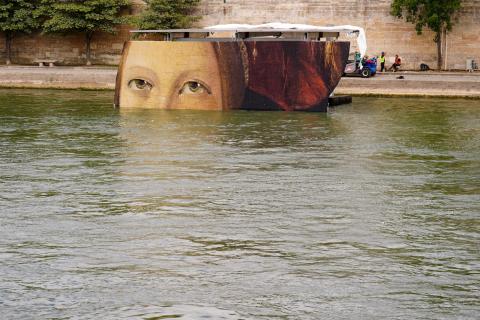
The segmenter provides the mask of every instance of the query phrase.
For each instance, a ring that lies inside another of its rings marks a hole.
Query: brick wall
[[[390,59],[397,53],[402,56],[405,68],[417,70],[420,63],[426,63],[433,67],[436,66],[436,46],[433,40],[434,35],[427,30],[423,35],[417,35],[412,24],[404,22],[389,15],[391,0],[306,0],[296,1],[274,0],[204,0],[199,7],[199,13],[203,18],[198,22],[199,26],[228,23],[248,23],[255,24],[275,21],[324,25],[352,24],[364,27],[367,33],[369,56],[385,51]],[[15,63],[31,63],[37,57],[46,57],[59,59],[65,64],[82,64],[84,57],[84,44],[82,36],[72,34],[67,36],[51,36],[39,35],[18,37],[13,44],[13,57]],[[446,64],[448,69],[464,69],[466,58],[473,58],[480,62],[480,0],[465,0],[454,29],[447,35]],[[92,44],[94,63],[101,64],[117,64],[124,40],[129,38],[127,27],[123,27],[116,35],[96,34]],[[3,38],[0,38],[0,51],[3,55],[4,48]],[[136,4],[134,11],[139,11],[140,0],[135,0]]]

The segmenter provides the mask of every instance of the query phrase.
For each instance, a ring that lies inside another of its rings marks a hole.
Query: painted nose
[[[163,94],[160,94],[154,97],[155,101],[155,104],[156,108],[161,109],[168,109],[172,106],[169,105],[171,104],[170,97],[167,96]]]

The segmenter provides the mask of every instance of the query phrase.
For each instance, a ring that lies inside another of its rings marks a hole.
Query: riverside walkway
[[[480,98],[480,73],[454,72],[414,72],[407,71],[403,72],[395,72],[379,73],[374,77],[368,79],[356,78],[349,78],[343,77],[335,92],[337,94],[366,95],[395,96],[434,96],[459,97]]]
[[[370,79],[356,78],[343,78],[335,91],[336,94],[392,96],[432,96],[455,97],[480,98],[480,72],[471,73],[463,72],[414,72],[406,71],[394,73],[380,73]],[[76,89],[104,89],[111,90],[115,88],[115,80],[117,71],[117,67],[55,67],[9,66],[0,66],[0,87],[41,88]],[[398,79],[401,75],[404,79]]]
[[[74,89],[114,89],[117,70],[117,67],[54,67],[10,66],[0,66],[0,87],[39,88]]]

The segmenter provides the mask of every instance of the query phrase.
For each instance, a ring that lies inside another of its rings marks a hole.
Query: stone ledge
[[[390,96],[423,96],[480,98],[480,73],[451,72],[447,73],[402,72],[400,73],[384,73],[368,79],[358,78],[342,78],[335,92],[337,94]],[[0,87],[7,88],[37,88],[114,90],[117,70],[109,67],[63,67],[45,68],[22,66],[9,66],[0,68]],[[405,77],[402,81],[395,78],[401,75]]]
[[[362,95],[395,96],[423,96],[446,97],[457,97],[480,98],[480,73],[452,72],[401,72],[397,73],[384,73],[368,79],[343,77],[335,91],[336,94]],[[404,79],[398,79],[396,78],[403,75]]]
[[[15,66],[7,66],[5,67],[0,67],[0,87],[31,88],[47,88],[70,89],[107,89],[114,90],[117,68],[97,67],[43,67]]]

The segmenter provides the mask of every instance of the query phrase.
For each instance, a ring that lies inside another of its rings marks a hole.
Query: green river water
[[[235,111],[231,112],[116,110],[112,108],[113,92],[28,90],[0,90],[0,310],[2,319],[416,319],[479,319],[480,309],[480,100],[405,98],[354,98],[354,103],[331,110],[328,114]]]

